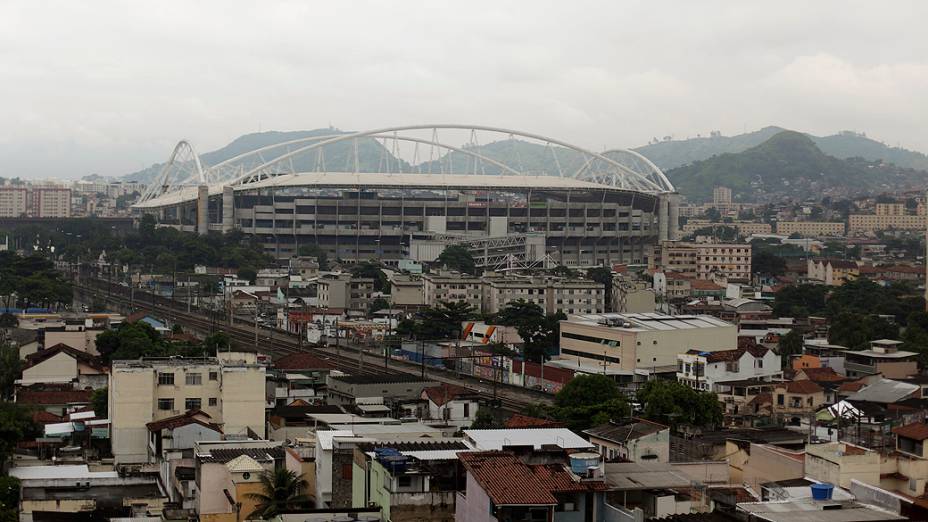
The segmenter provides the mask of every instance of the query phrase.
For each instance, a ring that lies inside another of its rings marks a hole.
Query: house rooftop
[[[465,440],[469,442],[478,450],[500,450],[506,447],[529,446],[535,449],[541,449],[545,446],[554,446],[563,449],[589,449],[593,445],[567,428],[527,428],[525,429],[471,429],[463,431]]]
[[[633,440],[665,430],[670,429],[666,426],[642,419],[632,419],[621,422],[611,422],[588,429],[583,431],[583,433],[595,438],[602,439],[617,443],[623,444],[630,440]]]
[[[700,328],[709,328],[732,327],[732,324],[712,316],[706,315],[678,315],[672,316],[653,312],[651,313],[628,313],[580,314],[570,316],[567,322],[590,325],[596,325],[630,331],[662,331],[685,330]]]
[[[922,422],[916,422],[910,424],[894,428],[892,431],[898,435],[907,438],[921,441],[928,439],[928,425]]]
[[[622,462],[618,463],[604,463],[604,471],[606,480],[611,489],[622,490],[642,490],[672,488],[687,488],[692,486],[692,479],[684,473],[675,469],[672,464],[664,463],[651,463]]]
[[[866,401],[882,403],[893,403],[907,398],[914,393],[920,390],[920,386],[890,379],[880,378],[880,379],[864,387],[852,395],[848,396],[848,400],[853,401]]]

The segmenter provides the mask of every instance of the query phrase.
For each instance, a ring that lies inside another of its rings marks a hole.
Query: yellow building
[[[923,215],[916,215],[885,213],[881,214],[850,214],[848,224],[848,232],[852,233],[857,232],[874,232],[894,229],[897,230],[923,230],[926,226],[926,217]]]
[[[751,256],[752,248],[750,244],[700,243],[670,241],[661,243],[660,268],[700,279],[712,279],[716,277],[723,277],[733,281],[751,281]]]
[[[144,463],[149,461],[149,438],[148,423],[175,416],[190,410],[201,410],[209,415],[215,423],[221,425],[225,435],[246,435],[249,429],[263,438],[265,431],[265,368],[257,363],[257,356],[253,353],[224,352],[217,358],[151,358],[113,361],[109,381],[109,413],[112,423],[112,449],[116,464]]]
[[[845,223],[841,222],[794,221],[782,221],[777,223],[777,234],[789,235],[797,233],[805,237],[823,237],[844,236],[846,228]]]

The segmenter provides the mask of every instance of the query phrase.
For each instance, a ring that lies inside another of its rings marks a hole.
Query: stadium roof
[[[233,190],[242,191],[262,189],[300,187],[339,188],[355,188],[360,187],[383,188],[455,189],[468,190],[482,189],[509,190],[535,189],[564,190],[603,190],[625,192],[630,190],[600,184],[569,177],[562,177],[545,175],[533,176],[466,174],[421,174],[318,172],[285,174],[250,183],[235,186]],[[177,190],[135,205],[139,208],[150,208],[172,205],[197,199],[197,186],[186,186]],[[209,194],[212,196],[222,194],[223,183],[209,184]]]

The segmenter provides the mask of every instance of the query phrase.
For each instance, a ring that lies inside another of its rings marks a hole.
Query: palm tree
[[[260,478],[263,491],[259,493],[249,493],[245,496],[251,500],[256,501],[257,505],[254,511],[247,516],[251,519],[256,518],[269,519],[290,510],[306,506],[309,502],[309,498],[305,493],[307,482],[303,479],[303,475],[298,475],[294,472],[283,468],[279,468],[272,471],[266,471],[262,473]]]

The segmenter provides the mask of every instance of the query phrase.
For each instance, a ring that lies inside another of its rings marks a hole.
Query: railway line
[[[464,376],[445,370],[384,356],[347,343],[327,346],[305,342],[301,344],[294,334],[276,329],[271,330],[259,326],[257,330],[259,350],[276,358],[294,353],[307,352],[326,360],[338,370],[351,375],[382,376],[403,373],[422,377],[439,382],[454,384],[476,390],[484,401],[497,401],[501,409],[513,413],[522,412],[529,406],[540,404],[551,404],[552,397],[545,393],[508,384],[488,382],[469,376]],[[214,331],[224,331],[237,346],[255,346],[255,327],[253,322],[242,321],[245,325],[228,324],[214,315],[206,316],[192,308],[188,311],[187,304],[136,289],[91,278],[83,278],[73,284],[77,290],[102,297],[125,308],[137,311],[142,310],[164,316],[173,321],[202,334],[208,334]]]

